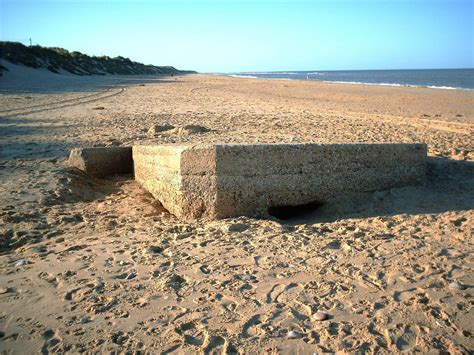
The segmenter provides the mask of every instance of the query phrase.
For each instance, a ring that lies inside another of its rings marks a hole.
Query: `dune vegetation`
[[[146,74],[159,75],[165,75],[193,73],[192,71],[185,71],[179,70],[171,66],[161,66],[147,65],[133,61],[128,58],[120,56],[112,58],[107,56],[91,56],[75,51],[71,52],[65,49],[56,47],[47,48],[38,45],[28,46],[16,42],[0,41],[0,58],[15,64],[20,64],[34,68],[45,68],[52,72],[56,73],[67,72],[78,75],[104,75],[108,74],[125,75],[142,75]],[[1,66],[0,70],[7,70],[5,67]]]

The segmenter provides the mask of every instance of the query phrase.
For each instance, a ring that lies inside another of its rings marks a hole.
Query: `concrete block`
[[[408,185],[418,184],[424,180],[427,148],[424,144],[223,144],[211,145],[179,145],[133,146],[134,177],[172,213],[186,221],[199,218],[216,219],[244,215],[265,215],[271,207],[304,205],[310,203],[324,203],[358,194]]]
[[[93,147],[91,148],[75,148],[71,150],[68,162],[70,166],[75,167],[91,175],[102,177],[117,174],[128,174],[133,173],[132,148],[130,147]]]

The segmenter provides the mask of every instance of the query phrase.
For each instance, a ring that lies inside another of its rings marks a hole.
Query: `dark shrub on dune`
[[[66,49],[55,47],[49,48],[38,46],[26,46],[20,43],[12,42],[0,41],[0,58],[4,59],[15,64],[20,64],[34,68],[45,68],[54,73],[59,73],[63,70],[76,75],[103,75],[108,74],[131,75],[142,75],[150,74],[155,75],[184,74],[195,73],[192,71],[182,71],[170,66],[159,66],[147,65],[133,61],[128,58],[120,56],[113,58],[106,56],[90,56],[76,51],[70,52]],[[0,70],[5,69],[2,66]]]

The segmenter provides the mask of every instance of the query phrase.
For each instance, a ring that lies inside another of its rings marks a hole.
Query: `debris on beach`
[[[149,128],[148,132],[147,130],[148,135],[153,136],[157,134],[175,129],[175,126],[167,124],[163,125],[160,125],[156,124]]]
[[[288,332],[287,337],[289,339],[298,339],[303,337],[303,334],[297,331],[293,330],[292,330]]]
[[[328,318],[328,314],[324,312],[320,311],[318,311],[312,316],[313,320],[318,321],[323,321],[327,319]]]

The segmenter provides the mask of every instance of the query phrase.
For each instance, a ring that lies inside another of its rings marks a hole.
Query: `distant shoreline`
[[[256,79],[293,80],[311,81],[342,84],[359,85],[384,86],[403,87],[417,87],[434,89],[474,91],[474,69],[469,68],[467,69],[427,69],[417,70],[413,69],[409,70],[365,70],[343,71],[309,71],[265,72],[248,72],[220,73],[215,75],[221,75],[239,78]]]
[[[250,76],[241,75],[237,75],[231,74],[232,75],[218,74],[220,75],[238,78],[249,79],[258,79],[281,80],[287,80],[292,81],[296,80],[301,81],[310,81],[324,83],[338,84],[359,85],[381,86],[392,87],[415,88],[425,88],[434,89],[451,90],[474,91],[474,89],[456,87],[438,86],[410,85],[406,85],[386,83],[371,83],[361,82],[339,81],[334,81],[312,80],[303,79],[271,78],[266,78]]]

